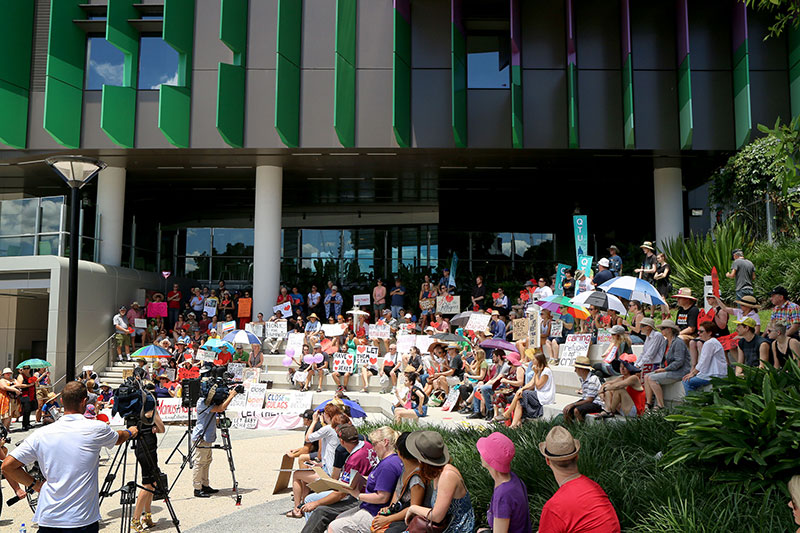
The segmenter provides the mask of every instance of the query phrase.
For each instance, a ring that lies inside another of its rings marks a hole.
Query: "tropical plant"
[[[731,266],[733,250],[742,249],[746,257],[754,245],[748,226],[737,218],[730,218],[705,235],[691,233],[687,238],[679,237],[671,238],[661,243],[661,248],[664,252],[670,267],[670,274],[673,287],[689,287],[697,294],[703,294],[703,277],[711,275],[712,267],[716,267],[720,280],[720,287],[723,297],[729,300],[733,295],[733,283],[724,276]]]
[[[800,431],[800,368],[791,360],[780,371],[768,364],[763,369],[742,366],[743,376],[737,378],[732,367],[727,377],[713,380],[713,390],[689,395],[684,404],[676,408],[676,413],[668,416],[668,420],[679,424],[669,449],[663,459],[665,468],[682,464],[710,469],[712,481],[735,483],[752,492],[758,491],[768,496],[775,490],[785,491],[785,481],[800,468],[800,440],[796,437]]]
[[[754,283],[754,292],[756,297],[762,301],[766,300],[771,290],[778,285],[784,286],[790,294],[790,299],[794,301],[800,297],[800,240],[792,239],[783,239],[773,244],[763,242],[756,245],[748,257],[753,262],[756,269],[756,279]]]

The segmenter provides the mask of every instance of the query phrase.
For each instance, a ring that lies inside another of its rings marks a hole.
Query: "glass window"
[[[553,235],[548,233],[518,233],[514,232],[515,253],[515,257],[524,260],[548,260],[552,259],[553,243],[552,245]]]
[[[5,237],[0,239],[0,257],[26,256],[33,255],[34,247],[34,237]]]
[[[188,228],[186,231],[186,255],[191,256],[210,255],[211,249],[211,228]]]
[[[215,257],[212,263],[212,280],[252,280],[252,260],[247,258],[230,259]]]
[[[282,257],[286,260],[296,260],[298,257],[298,243],[299,229],[284,229],[282,232]]]
[[[470,35],[467,39],[467,63],[468,89],[497,89],[510,87],[510,43],[507,35]]]
[[[307,258],[338,258],[341,245],[341,230],[302,230],[302,257]]]
[[[61,196],[56,197],[47,197],[41,199],[41,220],[40,231],[43,233],[59,231],[61,218],[62,207],[65,201],[65,197]]]
[[[250,228],[215,228],[213,231],[213,251],[214,255],[240,256],[248,256],[252,257],[253,253],[254,239],[254,230]]]
[[[38,255],[58,255],[59,249],[60,240],[60,236],[56,235],[50,236],[44,236],[40,237]],[[83,244],[86,246],[86,243]]]
[[[480,260],[504,260],[511,258],[511,247],[512,233],[506,233],[476,232],[472,234],[473,250],[473,259]]]
[[[356,237],[356,232],[348,230],[343,230],[342,235],[342,249],[343,253],[342,255],[344,259],[356,259],[356,244],[354,241]]]
[[[141,37],[138,88],[144,90],[156,90],[161,84],[172,85],[178,85],[178,53],[161,38],[161,37]]]
[[[87,48],[87,56],[85,90],[101,90],[103,84],[121,86],[123,81],[124,55],[120,50],[110,43],[103,36],[88,37]]]
[[[194,258],[188,257],[183,259],[184,275],[189,278],[194,279],[203,280],[208,279],[209,272],[208,267],[208,261],[211,260],[207,257],[200,257]]]
[[[35,233],[38,202],[38,198],[25,198],[27,199],[5,200],[0,202],[0,235],[9,235],[30,234]]]

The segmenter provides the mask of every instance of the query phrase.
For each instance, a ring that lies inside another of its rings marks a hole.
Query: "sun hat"
[[[605,258],[601,258],[598,262],[598,265],[603,267],[608,268],[610,265],[610,263],[608,259],[604,257]]]
[[[560,425],[555,425],[548,433],[544,442],[539,443],[539,448],[541,455],[554,461],[567,461],[573,459],[578,453],[581,447],[579,439],[574,439],[569,431],[564,427]]]
[[[419,461],[432,466],[443,466],[449,463],[450,459],[449,451],[443,440],[441,435],[435,431],[417,431],[410,434],[406,441],[406,446],[411,455]]]
[[[611,245],[610,247],[609,245],[608,251],[614,251],[619,252],[619,250],[617,246],[615,245]]]
[[[671,297],[678,298],[688,298],[696,301],[697,299],[692,295],[692,291],[691,288],[683,287],[679,289],[677,294],[676,294]]]
[[[620,325],[614,325],[613,327],[609,329],[609,333],[613,335],[613,334],[620,335],[624,334],[626,331],[624,327]]]
[[[746,317],[741,320],[734,322],[738,325],[743,325],[750,328],[754,330],[757,328],[757,324],[753,318],[751,317]]]
[[[630,362],[626,360],[620,359],[620,364],[622,365],[632,374],[640,373],[642,369],[640,369]]]
[[[159,380],[164,379],[168,380],[169,382],[169,376],[165,375],[167,374],[163,374],[159,376],[158,377]]]
[[[3,369],[2,374],[10,373],[13,374],[13,370],[11,368],[7,367]]]
[[[315,313],[311,313],[307,318],[314,318],[319,319],[319,318]]]
[[[138,301],[134,301],[131,303],[131,307],[138,307],[139,305]]]
[[[589,358],[585,356],[577,356],[573,365],[576,368],[586,369],[589,370],[593,370],[593,367],[591,366],[591,362]]]
[[[640,248],[644,248],[654,251],[653,243],[650,241],[644,241],[642,245],[640,245]]]
[[[500,316],[498,315],[500,314],[498,310],[492,310],[491,313],[492,316],[496,315]]]
[[[675,324],[675,322],[669,319],[664,319],[657,327],[661,330],[668,328],[675,330],[675,332],[680,332],[680,328]]]
[[[451,342],[452,343],[448,343],[446,347],[447,350],[453,349],[458,350],[460,349],[460,347],[457,343]]]
[[[789,295],[787,290],[785,287],[781,286],[776,286],[770,293],[770,295],[782,295],[783,297],[788,299]]]
[[[734,302],[740,305],[745,305],[752,308],[757,309],[759,308],[758,301],[754,296],[750,295],[746,295],[739,299]]]
[[[478,439],[476,446],[482,458],[490,467],[499,472],[504,473],[510,472],[510,465],[515,455],[515,447],[512,441],[504,434],[497,432],[493,432],[489,436]]]
[[[47,401],[51,401],[57,398],[57,396],[54,392],[50,392],[47,397]]]
[[[649,317],[645,317],[640,321],[640,325],[644,326],[648,326],[654,329],[655,329],[655,322],[653,319]]]
[[[506,359],[511,365],[515,366],[519,366],[521,365],[521,361],[520,354],[516,352],[510,351],[506,354]]]
[[[403,372],[406,373],[416,373],[416,369],[412,366],[413,365],[407,364],[404,369]]]
[[[624,353],[620,355],[619,354],[619,359],[630,363],[634,363],[637,361],[637,357],[635,354],[631,353]]]

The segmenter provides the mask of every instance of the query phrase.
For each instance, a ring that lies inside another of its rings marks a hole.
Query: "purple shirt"
[[[493,519],[509,519],[509,533],[530,533],[532,529],[529,512],[527,491],[525,486],[513,471],[510,480],[495,488],[492,497],[487,513],[488,525],[493,528]]]
[[[386,503],[379,504],[361,503],[360,508],[366,510],[375,517],[379,510],[390,503],[391,496],[403,471],[403,463],[397,454],[393,454],[380,461],[376,468],[374,468],[367,478],[365,493],[386,492],[390,495]]]

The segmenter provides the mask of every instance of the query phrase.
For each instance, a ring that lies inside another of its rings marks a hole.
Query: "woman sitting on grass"
[[[600,388],[598,392],[604,395],[605,408],[599,415],[604,418],[610,418],[619,413],[626,417],[640,416],[644,413],[645,403],[645,392],[638,375],[642,371],[625,357],[617,360],[621,377],[606,381]]]

